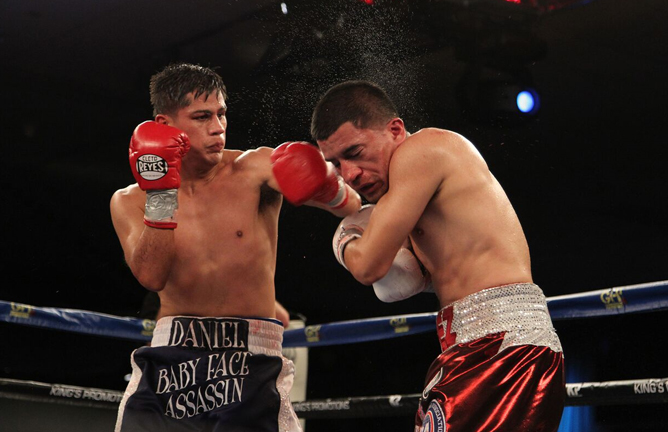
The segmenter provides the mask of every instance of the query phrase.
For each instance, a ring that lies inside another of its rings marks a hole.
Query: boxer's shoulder
[[[260,185],[269,184],[270,189],[277,191],[278,187],[275,183],[275,180],[272,173],[271,156],[273,148],[264,146],[242,152],[238,156],[234,162],[234,171],[256,180]]]
[[[144,213],[144,208],[146,200],[146,192],[140,189],[136,183],[118,190],[112,195],[110,202],[110,209],[113,225],[118,230],[122,230],[124,226],[128,227],[127,223],[134,218],[141,220]]]
[[[434,174],[446,172],[469,160],[474,153],[479,160],[481,158],[476,148],[463,136],[454,132],[437,128],[426,128],[408,136],[404,142],[394,152],[390,165],[395,170],[400,167],[410,169],[420,167],[423,172],[428,170]]]
[[[114,206],[120,206],[129,205],[133,203],[137,202],[143,205],[145,200],[146,192],[140,189],[137,183],[135,183],[123,188],[119,189],[112,194],[111,205]]]
[[[428,166],[436,168],[442,166],[445,161],[443,159],[448,157],[449,150],[448,145],[450,135],[441,132],[448,132],[441,129],[430,128],[432,129],[423,129],[407,137],[406,140],[397,147],[393,154],[390,163],[391,170],[402,169],[414,170],[418,166],[422,172]]]
[[[247,151],[230,150],[229,157],[234,169],[248,169],[264,167],[265,168],[270,166],[270,156],[273,149],[269,147],[258,147],[258,148],[246,150]]]
[[[448,130],[437,128],[425,128],[407,136],[406,140],[404,142],[399,148],[404,152],[410,151],[419,152],[427,152],[435,150],[442,146],[454,143],[462,140],[462,136],[454,132]]]

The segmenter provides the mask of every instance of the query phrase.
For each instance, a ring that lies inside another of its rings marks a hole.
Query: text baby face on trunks
[[[169,346],[172,346],[189,349],[213,351],[220,350],[237,350],[248,351],[248,322],[243,320],[223,319],[178,317],[173,319],[170,334]]]

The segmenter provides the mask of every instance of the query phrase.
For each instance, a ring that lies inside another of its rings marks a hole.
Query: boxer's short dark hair
[[[226,87],[220,75],[210,68],[186,63],[170,64],[150,78],[150,100],[153,107],[153,115],[164,114],[172,114],[192,103],[187,94],[192,93],[195,99],[203,94],[208,95],[214,92],[221,92],[224,98],[227,98]]]
[[[358,128],[367,128],[384,124],[393,118],[398,116],[396,107],[384,90],[376,84],[368,81],[357,80],[343,82],[334,86],[325,93],[317,104],[312,115],[311,128],[311,135],[315,141],[328,139],[343,123],[351,122]]]

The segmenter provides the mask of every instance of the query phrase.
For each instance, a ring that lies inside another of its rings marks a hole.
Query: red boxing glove
[[[144,220],[145,224],[154,228],[169,229],[176,228],[175,212],[178,207],[178,197],[177,190],[180,186],[180,171],[182,158],[190,148],[190,143],[186,134],[178,129],[170,126],[152,121],[147,121],[137,126],[130,141],[129,152],[130,165],[134,176],[140,188],[147,191]]]
[[[186,134],[174,127],[152,121],[146,121],[137,126],[130,141],[129,152],[130,163],[133,174],[141,190],[153,190],[174,189],[180,187],[180,171],[182,158],[190,148],[190,143]]]
[[[272,170],[281,191],[288,201],[297,206],[301,205],[305,202],[311,200],[326,204],[335,209],[345,206],[348,199],[348,193],[342,178],[338,176],[332,167],[327,164],[319,150],[312,144],[305,142],[286,142],[277,147],[271,154]]]

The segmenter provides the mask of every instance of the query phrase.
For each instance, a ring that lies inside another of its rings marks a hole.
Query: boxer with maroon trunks
[[[337,260],[362,284],[371,286],[382,301],[398,301],[427,290],[436,293],[440,308],[437,325],[442,351],[429,370],[415,424],[415,431],[467,432],[500,431],[555,432],[558,428],[565,401],[565,390],[562,349],[548,313],[544,293],[533,283],[528,244],[517,216],[504,191],[473,144],[459,134],[444,129],[426,128],[412,134],[407,131],[393,103],[382,88],[368,81],[348,81],[330,88],[316,105],[312,117],[311,132],[326,159],[334,164],[346,183],[375,205],[364,206],[358,213],[344,218],[334,235],[333,248]]]
[[[292,363],[281,355],[283,327],[276,319],[284,309],[276,302],[274,280],[277,246],[278,218],[283,196],[295,205],[307,204],[322,208],[342,217],[357,212],[361,198],[341,180],[316,147],[304,142],[285,143],[276,148],[263,147],[248,151],[225,150],[227,123],[226,89],[220,76],[209,68],[188,64],[171,65],[152,77],[150,88],[155,120],[139,124],[130,139],[130,165],[137,183],[115,192],[110,205],[113,224],[132,273],[145,288],[159,293],[160,309],[152,346],[139,348],[132,355],[133,373],[119,410],[116,432],[203,430],[292,432],[302,430],[288,399],[294,371]]]

